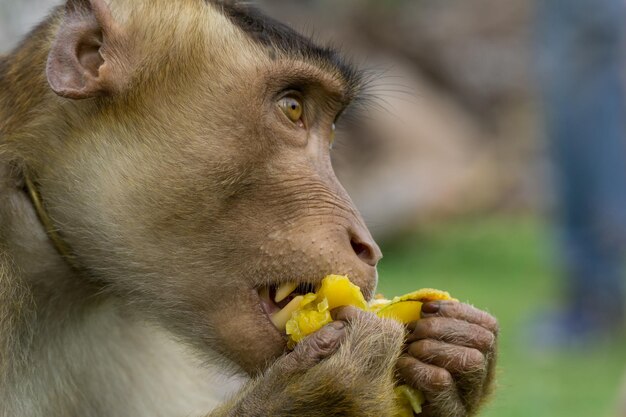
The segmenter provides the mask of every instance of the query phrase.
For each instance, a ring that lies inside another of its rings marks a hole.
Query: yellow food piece
[[[320,289],[315,293],[310,293],[305,295],[298,308],[292,315],[286,326],[286,332],[289,337],[292,346],[304,338],[332,321],[330,310],[343,306],[354,306],[361,309],[374,312],[380,317],[393,319],[406,324],[421,318],[421,307],[423,302],[438,300],[455,300],[446,292],[428,288],[419,290],[388,300],[379,298],[374,300],[368,305],[363,296],[359,287],[350,282],[346,276],[330,275],[323,279]]]
[[[325,325],[332,321],[330,310],[338,307],[351,305],[363,309],[367,309],[367,304],[361,292],[359,287],[350,282],[347,277],[336,275],[330,275],[323,279],[322,284],[318,292],[306,294],[300,304],[298,310],[293,313],[291,318],[286,325],[286,332],[290,339],[290,345],[292,346],[308,335],[318,330]]]
[[[377,297],[368,305],[361,292],[359,287],[350,282],[347,277],[338,275],[329,275],[323,279],[320,289],[315,293],[306,294],[286,325],[286,332],[289,337],[289,344],[291,348],[304,338],[332,321],[330,310],[343,306],[354,306],[358,308],[376,313],[379,317],[393,319],[402,323],[406,324],[420,319],[422,303],[430,301],[439,300],[455,300],[446,292],[428,288],[415,291],[389,300]],[[396,417],[413,416],[413,412],[420,413],[423,396],[420,392],[406,385],[396,387],[397,404]]]
[[[419,391],[407,385],[402,385],[395,388],[394,392],[396,395],[396,400],[397,408],[394,417],[414,417],[414,414],[419,414],[422,410],[421,406],[425,400],[423,394]]]
[[[343,306],[354,306],[363,309],[367,309],[367,303],[363,296],[359,287],[350,282],[347,277],[338,275],[329,275],[323,279],[319,291],[316,293],[319,300],[327,299],[329,308],[332,309]]]
[[[421,316],[421,312],[422,302],[410,300],[386,305],[379,309],[376,313],[379,317],[392,319],[404,323],[408,323],[414,321],[419,320]]]
[[[286,324],[286,332],[290,339],[290,348],[308,335],[318,330],[325,325],[332,321],[329,305],[327,299],[318,300],[318,295],[309,292],[300,303],[299,309],[293,313],[291,318]]]
[[[443,291],[430,288],[424,288],[404,295],[395,297],[390,301],[393,303],[402,301],[413,300],[424,302],[442,300],[446,300],[459,301],[456,299],[452,298],[448,292]]]
[[[380,317],[393,319],[405,324],[421,319],[421,307],[424,302],[440,300],[448,300],[459,301],[452,298],[448,292],[427,288],[415,291],[401,296],[395,297],[391,300],[378,299],[371,304],[369,310],[375,312]]]

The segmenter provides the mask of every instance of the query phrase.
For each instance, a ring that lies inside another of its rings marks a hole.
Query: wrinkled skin
[[[347,274],[369,299],[375,292],[379,251],[356,208],[333,174],[329,150],[333,122],[359,93],[359,77],[334,55],[270,21],[251,24],[245,8],[188,0],[67,0],[11,54],[0,59],[0,334],[7,335],[0,342],[0,415],[41,416],[143,416],[204,415],[211,409],[203,399],[221,387],[201,374],[207,364],[220,364],[246,375],[251,381],[212,415],[387,416],[392,412],[396,377],[426,393],[426,416],[461,417],[473,414],[486,395],[493,379],[496,326],[494,318],[467,305],[443,303],[425,307],[424,319],[403,329],[399,324],[347,308],[334,313],[339,321],[306,339],[289,354],[283,333],[270,322],[273,307],[261,300],[262,289],[291,281],[316,286],[327,273]],[[278,104],[286,96],[298,99],[305,110],[301,120],[292,121]],[[46,228],[25,185],[29,176],[53,225]],[[262,23],[281,33],[268,41],[255,32]],[[70,249],[59,249],[59,239]]]
[[[497,321],[490,315],[467,304],[445,301],[430,302],[423,306],[422,319],[408,325],[409,332],[406,341],[405,352],[399,360],[397,366],[402,379],[425,394],[426,402],[422,415],[426,417],[432,417],[445,415],[456,416],[473,415],[489,394],[494,376],[496,344],[498,329]]]

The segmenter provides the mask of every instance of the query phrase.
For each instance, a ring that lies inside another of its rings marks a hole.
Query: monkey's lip
[[[291,315],[298,307],[303,295],[316,291],[316,286],[310,283],[299,283],[289,282],[281,284],[273,284],[260,287],[258,291],[261,306],[271,322],[282,334],[286,334],[286,322],[290,319]]]

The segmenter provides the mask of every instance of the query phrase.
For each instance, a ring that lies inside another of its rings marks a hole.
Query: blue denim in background
[[[564,271],[567,279],[566,304],[560,323],[565,336],[589,336],[600,331],[611,332],[622,329],[625,309],[624,258],[626,247],[626,91],[626,0],[539,0],[537,38],[539,55],[538,72],[545,124],[556,178],[558,208],[557,217],[563,251]]]

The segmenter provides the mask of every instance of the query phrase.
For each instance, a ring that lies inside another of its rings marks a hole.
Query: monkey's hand
[[[401,352],[405,329],[397,322],[379,318],[373,314],[347,307],[347,312],[340,312],[335,321],[301,341],[292,352],[280,358],[261,376],[250,382],[232,401],[213,413],[211,417],[239,416],[306,417],[339,416],[392,417],[395,398],[393,390],[395,379],[394,374],[397,361]]]
[[[404,382],[421,391],[426,399],[421,417],[464,417],[474,415],[479,407],[490,391],[494,377],[498,325],[496,319],[490,315],[469,305],[450,301],[435,301],[422,305],[422,319],[408,325],[409,334],[406,341],[405,352],[398,361],[398,371]]]

